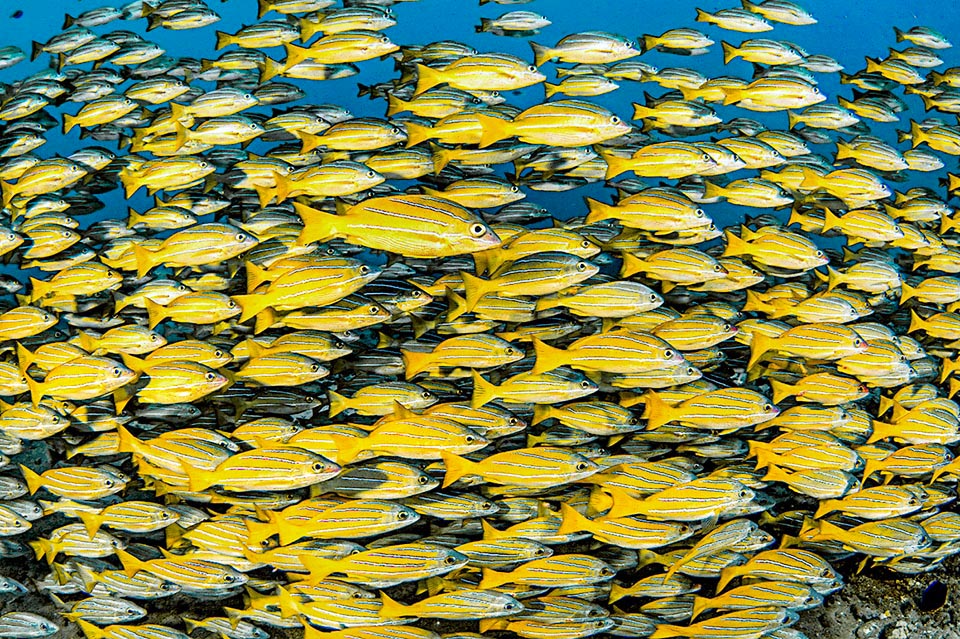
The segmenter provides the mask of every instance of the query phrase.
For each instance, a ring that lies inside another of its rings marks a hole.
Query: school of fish
[[[0,251],[6,261],[0,322],[0,639],[41,639],[74,622],[89,639],[186,639],[188,633],[263,639],[279,629],[302,629],[306,639],[439,639],[437,621],[462,622],[443,639],[506,633],[527,639],[580,639],[588,636],[801,639],[791,624],[844,585],[842,575],[867,568],[916,575],[960,552],[960,513],[955,511],[960,413],[960,217],[948,201],[960,188],[960,176],[944,172],[941,188],[893,189],[910,173],[939,171],[960,152],[960,68],[936,70],[950,41],[929,26],[892,30],[890,54],[849,75],[830,57],[769,36],[778,24],[813,25],[816,17],[789,0],[768,0],[690,16],[691,24],[641,38],[590,30],[541,43],[549,18],[523,9],[480,21],[478,32],[529,38],[529,59],[446,41],[399,45],[387,34],[404,12],[387,1],[261,0],[244,8],[251,23],[234,33],[215,31],[219,15],[202,0],[140,0],[73,16],[30,53],[52,65],[0,89]],[[359,90],[387,107],[385,117],[356,117],[337,103],[307,104],[312,83],[355,75],[365,60],[393,58],[396,77]],[[194,29],[223,52],[215,59],[180,58],[132,30],[111,30],[119,19],[149,31]],[[692,63],[702,54],[753,63],[756,73],[707,78],[689,65],[658,69],[642,60],[653,49]],[[530,191],[568,191],[605,180],[612,198],[569,198],[571,211],[552,212],[523,200]],[[898,141],[871,136],[870,122],[894,122],[917,95],[932,117],[905,123]],[[635,92],[634,114],[615,114],[588,98],[617,90]],[[42,152],[49,131],[90,141],[67,158]],[[28,591],[48,596],[62,612],[53,620],[16,605]],[[92,214],[145,191],[155,204],[89,221]],[[816,77],[838,72],[853,97],[826,98]],[[718,227],[709,211],[717,201],[735,207],[744,223]],[[546,97],[523,111],[505,99],[520,88]],[[195,600],[217,601],[221,616],[191,615]],[[0,47],[0,68],[18,65],[28,53]],[[751,112],[776,113],[784,126],[773,130],[750,118]],[[178,614],[176,625],[146,622],[159,611]]]

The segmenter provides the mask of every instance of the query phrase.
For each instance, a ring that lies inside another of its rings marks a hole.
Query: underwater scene
[[[960,639],[960,458],[960,212],[960,55],[960,11],[943,1],[709,0],[133,0],[4,0],[0,13],[0,639],[483,639],[687,638],[694,639]]]

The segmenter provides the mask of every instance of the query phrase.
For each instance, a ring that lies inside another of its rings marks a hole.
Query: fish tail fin
[[[145,304],[148,315],[148,327],[151,329],[155,328],[159,323],[166,319],[167,311],[165,307],[149,299],[145,299]]]
[[[692,607],[691,618],[690,617],[691,622],[701,614],[712,607],[712,599],[710,598],[698,596],[694,596]]]
[[[30,392],[31,401],[34,408],[38,407],[42,399],[45,388],[44,384],[35,380],[28,375],[24,375]]]
[[[788,110],[787,114],[788,118],[788,129],[793,130],[798,124],[802,123],[798,115],[792,111]]]
[[[68,134],[70,130],[76,126],[76,121],[77,117],[69,114],[63,114],[63,133],[64,135]]]
[[[775,342],[774,338],[765,335],[758,332],[753,335],[750,345],[750,356],[747,367],[749,369],[753,368],[765,353],[772,348]],[[778,403],[775,399],[773,403]]]
[[[260,82],[263,83],[279,75],[281,75],[288,69],[287,62],[290,60],[289,53],[286,61],[278,61],[273,59],[268,56],[265,58],[263,68],[260,74]]]
[[[643,272],[645,264],[644,260],[638,256],[632,253],[627,253],[623,255],[620,276],[626,278],[638,273]]]
[[[907,333],[911,333],[916,331],[926,329],[926,324],[925,320],[918,315],[915,310],[911,309],[910,314],[910,321]]]
[[[905,37],[905,35],[903,31],[897,27],[894,26],[893,28],[895,35],[896,42],[900,42],[904,41]]]
[[[841,218],[835,215],[830,208],[825,207],[823,210],[824,212],[824,220],[821,232],[826,232],[839,227],[841,223]]]
[[[460,271],[465,290],[466,306],[466,310],[471,311],[475,308],[477,303],[484,295],[492,290],[494,286],[489,280],[485,280],[465,271]]]
[[[334,434],[330,434],[329,437],[336,449],[336,463],[343,465],[353,462],[364,449],[364,442],[365,438]]]
[[[554,409],[550,404],[535,404],[534,409],[533,416],[529,425],[536,425],[552,417]]]
[[[742,573],[740,566],[730,566],[721,570],[720,577],[716,589],[717,593],[721,592],[731,581]]]
[[[117,549],[115,552],[123,567],[123,571],[127,576],[132,578],[140,571],[146,569],[147,563],[139,559],[125,550]]]
[[[232,298],[242,309],[238,322],[242,323],[255,316],[270,305],[271,299],[267,294],[261,293],[254,293],[243,295],[234,295]]]
[[[610,218],[615,207],[595,199],[589,197],[585,197],[585,202],[588,208],[588,213],[585,219],[585,224],[590,224]]]
[[[137,267],[138,278],[143,278],[157,263],[157,259],[154,252],[134,242],[132,247]]]
[[[106,635],[105,630],[83,619],[77,619],[76,622],[87,639],[103,639]]]
[[[447,81],[446,80],[442,71],[418,63],[416,66],[417,74],[417,83],[414,95],[418,95],[431,88]]]
[[[262,284],[271,278],[267,270],[251,261],[248,260],[244,262],[246,275],[247,293],[252,293]]]
[[[445,295],[448,302],[448,309],[446,319],[447,322],[451,322],[468,312],[466,299],[455,292],[452,288],[445,287]]]
[[[437,175],[450,163],[454,156],[454,150],[434,146],[432,153],[432,162],[434,175]],[[429,132],[429,127],[421,127],[423,129],[427,129]]]
[[[284,63],[285,67],[289,69],[306,60],[309,54],[309,49],[304,47],[300,47],[291,43],[286,43],[284,46],[286,53],[286,57]]]
[[[512,122],[507,120],[478,113],[474,115],[480,125],[482,130],[481,138],[478,147],[485,148],[501,140],[508,138],[512,136],[511,127]]]
[[[682,636],[686,636],[688,629],[683,626],[668,624],[658,624],[653,632],[649,636],[648,634],[649,639],[662,639],[670,637]]]
[[[769,380],[771,387],[773,396],[772,398],[774,404],[778,404],[787,398],[796,394],[796,390],[795,386],[773,379]]]
[[[510,573],[505,573],[496,571],[489,568],[482,568],[482,576],[478,586],[479,589],[484,590],[496,588],[504,584],[509,583],[511,578]]]
[[[381,618],[397,618],[407,616],[411,616],[407,605],[401,603],[391,598],[385,593],[381,592],[380,595],[382,605],[378,613]]]
[[[723,58],[724,64],[728,64],[739,55],[739,51],[737,48],[731,44],[725,41],[721,41],[721,45],[723,53]]]
[[[42,487],[43,481],[41,476],[37,473],[24,465],[21,464],[20,467],[23,477],[28,487],[29,494],[34,494]]]
[[[920,144],[924,142],[928,142],[929,138],[918,122],[912,119],[911,123],[910,134],[912,147],[915,148]]]
[[[730,257],[750,254],[750,245],[740,237],[734,234],[730,229],[724,230],[725,247],[721,257]]]
[[[827,280],[828,286],[827,291],[829,292],[844,282],[844,274],[841,273],[828,265],[827,268]]]
[[[25,376],[27,371],[35,359],[33,353],[19,342],[16,342],[16,350],[19,372]]]
[[[430,366],[432,358],[432,353],[401,349],[401,356],[404,364],[405,378],[409,380],[419,373],[423,371]]]
[[[441,451],[442,458],[445,470],[445,475],[442,486],[444,488],[454,483],[459,479],[472,473],[477,465],[476,463],[455,454],[445,451]]]
[[[635,498],[623,489],[617,488],[611,488],[606,491],[610,495],[612,502],[608,511],[603,515],[603,519],[607,520],[620,518],[642,513],[644,509],[642,501]]]
[[[471,373],[473,380],[473,393],[471,399],[471,408],[480,408],[497,397],[498,388],[493,384],[484,379],[476,370],[472,370]]]
[[[645,407],[643,417],[648,420],[647,430],[655,430],[670,422],[673,417],[673,409],[670,405],[663,401],[659,394],[652,390],[646,394]]]
[[[555,369],[563,365],[567,358],[567,353],[565,350],[553,347],[536,338],[533,338],[533,344],[536,360],[532,370],[533,374],[545,373]]]
[[[407,139],[405,145],[406,149],[412,147],[420,143],[433,138],[433,127],[415,122],[405,122],[404,125],[407,132]],[[434,156],[434,170],[436,174],[445,166],[445,162],[438,170],[437,165],[438,162],[435,151]]]
[[[276,313],[272,307],[268,307],[256,315],[254,334],[259,334],[275,325],[279,321]]]
[[[231,44],[235,41],[233,35],[222,31],[216,31],[215,34],[216,40],[215,49],[219,50]]]
[[[817,509],[813,515],[814,519],[818,519],[836,510],[838,506],[839,500],[833,499],[828,499],[820,502]]]
[[[210,471],[190,466],[181,461],[181,465],[183,472],[187,477],[189,482],[189,490],[192,492],[201,492],[209,488],[217,483],[217,476],[215,471]]]
[[[708,199],[724,197],[725,189],[721,186],[708,180],[704,180],[704,197]]]
[[[297,240],[299,247],[315,242],[323,242],[333,238],[337,235],[337,223],[339,219],[339,215],[324,212],[302,204],[294,202],[294,209],[303,222],[304,226]]]
[[[534,55],[534,65],[539,67],[550,60],[554,57],[554,52],[550,47],[544,46],[530,40],[529,44]]]
[[[544,81],[545,99],[548,99],[557,93],[559,89],[559,84],[552,84]]]
[[[84,511],[78,511],[78,517],[80,518],[89,537],[92,540],[103,523],[103,517],[97,513],[95,513]]]
[[[409,103],[392,93],[387,94],[388,104],[386,114],[389,117],[407,110]]]
[[[631,158],[627,158],[607,152],[600,152],[601,157],[607,165],[605,173],[604,179],[608,181],[621,174],[631,170]]]
[[[866,64],[866,73],[876,73],[881,70],[882,66],[879,60],[868,57],[865,58]]]
[[[695,21],[708,23],[711,22],[712,15],[703,10],[699,8],[696,8],[696,16]]]
[[[329,417],[332,418],[349,408],[349,399],[343,395],[331,390],[328,392],[328,396],[330,405],[329,410]]]
[[[592,521],[587,518],[574,508],[565,502],[560,502],[561,523],[558,529],[558,534],[563,535],[592,530]]]
[[[286,618],[298,615],[300,612],[301,607],[299,602],[288,589],[281,586],[278,588],[279,592],[279,596],[278,599],[280,607],[280,614],[282,618]]]

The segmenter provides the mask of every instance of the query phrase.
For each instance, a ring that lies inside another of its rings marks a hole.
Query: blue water
[[[724,74],[750,77],[753,67],[740,59],[724,66],[719,42],[724,39],[736,44],[750,37],[769,37],[796,42],[812,54],[828,54],[842,63],[849,74],[863,68],[865,55],[882,59],[890,47],[904,48],[909,43],[896,44],[892,27],[932,26],[960,45],[960,13],[942,0],[906,0],[849,1],[808,0],[802,3],[820,22],[809,26],[774,25],[775,30],[761,34],[742,34],[695,22],[696,6],[710,12],[739,5],[734,2],[697,2],[693,0],[538,0],[525,5],[478,5],[472,0],[423,0],[393,5],[398,24],[386,32],[398,44],[422,44],[446,38],[468,43],[482,51],[502,51],[533,60],[527,39],[551,45],[567,34],[588,29],[607,30],[634,37],[678,27],[697,27],[717,42],[705,56],[687,57],[650,51],[641,58],[661,68],[689,66],[710,77]],[[257,21],[255,0],[212,1],[207,4],[222,16],[221,22],[202,29],[176,32],[160,29],[145,33],[146,21],[119,21],[94,29],[102,34],[116,29],[133,30],[166,48],[169,56],[216,57],[214,30],[232,31]],[[108,3],[86,0],[4,0],[0,5],[0,39],[3,44],[16,44],[29,53],[31,40],[44,41],[61,29],[64,12],[73,15]],[[324,82],[299,82],[312,102],[334,102],[348,107],[355,115],[384,117],[385,101],[357,97],[357,83],[374,84],[396,77],[392,60],[373,60],[361,63],[359,76]],[[513,9],[535,10],[554,23],[532,38],[511,38],[473,31],[480,17],[494,17]],[[605,187],[596,184],[570,192],[556,194],[528,191],[528,199],[542,203],[562,219],[583,212],[580,195],[603,196]],[[593,99],[628,119],[632,113],[631,101],[643,101],[644,90],[658,96],[666,91],[655,84],[623,81],[619,90]],[[904,97],[910,108],[896,125],[868,122],[874,134],[895,143],[897,128],[908,129],[910,120],[926,117],[919,96]],[[80,141],[78,129],[65,138],[52,131],[47,144],[36,152],[43,156],[67,153],[92,141]],[[717,107],[722,118],[751,117],[777,129],[787,127],[787,113],[759,114],[732,107]],[[45,54],[33,62],[25,61],[0,73],[0,81],[10,82],[43,68],[51,57]],[[852,98],[852,87],[840,84],[838,74],[817,74],[821,89],[833,103],[838,95]],[[522,107],[544,100],[543,88],[537,85],[507,96],[511,102]],[[960,49],[939,50],[946,67],[960,64]],[[911,184],[935,185],[937,174],[910,173]],[[712,206],[711,212],[720,223],[734,213],[721,204]],[[829,157],[835,150],[832,144],[813,148]],[[542,67],[551,81],[555,78],[553,63]],[[284,51],[278,47],[266,53],[281,60]],[[956,168],[954,159],[946,157],[947,167],[938,174]],[[74,114],[81,105],[70,103],[63,110]],[[24,12],[19,20],[9,17],[17,8]],[[282,16],[272,12],[264,19],[277,19]],[[134,199],[134,207],[148,202]],[[267,148],[253,145],[254,152]]]

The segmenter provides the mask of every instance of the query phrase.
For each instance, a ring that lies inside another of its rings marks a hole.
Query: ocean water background
[[[735,2],[699,2],[695,0],[539,0],[523,5],[477,4],[475,0],[422,0],[392,5],[398,24],[385,32],[399,45],[423,44],[444,39],[463,41],[483,52],[507,52],[532,61],[529,39],[550,46],[569,33],[587,30],[606,30],[633,37],[680,27],[699,28],[716,41],[707,54],[690,57],[649,51],[641,59],[658,67],[690,67],[710,77],[721,75],[752,76],[753,66],[739,59],[724,66],[720,40],[737,44],[751,37],[768,37],[796,42],[811,54],[827,54],[838,60],[849,74],[865,67],[865,56],[883,58],[890,47],[905,48],[909,43],[896,43],[893,27],[932,26],[954,41],[959,47],[938,51],[945,68],[960,64],[960,14],[951,0],[900,0],[848,1],[808,0],[802,3],[818,20],[816,25],[796,26],[774,23],[774,30],[760,34],[742,34],[695,22],[696,7],[710,12],[739,5]],[[161,45],[173,57],[216,58],[220,53],[214,50],[216,30],[231,32],[258,21],[256,0],[211,0],[207,4],[223,17],[219,23],[200,29],[181,31],[156,30],[146,33],[146,20],[118,21],[93,29],[100,34],[119,29],[132,30]],[[63,16],[111,4],[97,0],[1,0],[0,5],[0,45],[17,45],[29,53],[32,40],[45,41],[62,29]],[[321,82],[276,79],[297,84],[308,92],[304,102],[341,104],[358,116],[385,117],[386,101],[357,97],[357,83],[374,84],[398,77],[392,59],[361,62],[359,76]],[[546,16],[554,23],[533,37],[516,38],[474,32],[482,17],[492,18],[516,9],[531,10]],[[601,183],[562,193],[545,193],[525,189],[529,200],[545,205],[558,219],[584,214],[583,195],[610,199],[611,191]],[[643,102],[645,91],[657,97],[667,91],[654,83],[621,82],[621,89],[592,99],[628,120],[633,112],[631,101]],[[868,122],[873,134],[895,144],[897,129],[909,129],[909,120],[926,118],[919,96],[906,95],[909,111],[900,114],[900,124]],[[80,147],[100,143],[79,138],[79,127],[66,136],[50,131],[47,144],[34,152],[41,156],[65,155]],[[755,118],[771,128],[787,129],[787,113],[764,114],[714,104],[724,121],[736,117]],[[35,62],[26,61],[0,72],[0,82],[11,83],[43,68],[53,57],[43,53]],[[914,185],[936,186],[938,176],[957,168],[956,159],[944,156],[946,168],[936,173],[908,172],[909,182],[892,185],[901,190]],[[839,74],[817,74],[821,89],[834,104],[838,96],[853,98],[853,86],[840,84]],[[510,93],[507,100],[522,108],[545,100],[542,85]],[[106,209],[84,220],[126,215],[126,203],[118,191],[105,195]],[[727,225],[741,219],[745,210],[722,203],[710,205],[710,213],[719,224]],[[128,203],[139,210],[152,202],[141,192]],[[811,146],[814,151],[832,158],[834,144]],[[556,81],[554,62],[542,67],[550,82]],[[277,60],[285,55],[280,47],[265,52]],[[68,102],[62,109],[75,114],[82,105]],[[255,142],[249,150],[261,153],[270,146]],[[272,11],[263,20],[283,18]],[[254,109],[269,114],[274,107],[268,106]],[[19,19],[11,17],[18,9],[24,13]],[[902,150],[909,148],[909,142],[896,145]],[[283,110],[299,103],[278,106]]]

